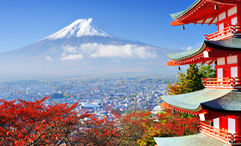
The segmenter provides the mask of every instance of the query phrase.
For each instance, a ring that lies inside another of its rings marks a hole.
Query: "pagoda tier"
[[[223,97],[233,91],[231,90],[233,89],[226,89],[219,91],[221,90],[215,89],[204,89],[202,90],[185,94],[174,95],[170,96],[163,96],[161,97],[163,101],[167,103],[171,106],[179,109],[185,111],[195,112],[199,112],[203,110],[203,105],[205,105],[211,101],[215,100],[219,98]],[[241,110],[241,100],[240,102],[240,106],[239,110]],[[212,106],[211,106],[209,107],[216,108]],[[220,108],[222,107],[217,107]]]
[[[209,35],[205,35],[205,40],[201,48],[191,50],[184,52],[167,55],[172,60],[167,63],[170,66],[176,66],[192,64],[215,64],[217,78],[207,78],[203,79],[205,88],[202,90],[190,93],[170,96],[163,96],[162,99],[165,103],[166,108],[170,108],[176,111],[194,115],[199,115],[200,119],[200,130],[201,134],[190,136],[171,138],[155,138],[156,142],[162,145],[173,143],[179,145],[197,145],[201,144],[206,145],[213,145],[210,142],[212,141],[214,145],[223,145],[214,140],[217,140],[226,144],[239,143],[241,146],[241,0],[196,0],[192,5],[185,10],[171,15],[174,20],[170,25],[181,25],[193,23],[194,24],[214,24],[218,26],[218,31]],[[213,138],[213,139],[207,143],[208,138],[203,138],[207,136]],[[201,140],[200,144],[198,140]]]
[[[217,78],[207,78],[203,79],[204,81],[204,86],[208,88],[220,88],[227,89],[236,88],[241,89],[241,36],[239,35],[234,35],[234,36],[227,39],[215,41],[204,41],[204,42],[201,48],[195,49],[189,51],[173,54],[168,55],[168,57],[172,60],[167,63],[170,66],[177,66],[191,64],[211,64],[215,62],[215,67],[217,71]]]
[[[204,42],[201,48],[195,49],[188,51],[179,53],[171,54],[168,55],[168,58],[172,60],[167,63],[169,67],[170,66],[177,66],[191,64],[195,64],[199,63],[204,64],[210,64],[217,60],[218,58],[232,56],[237,55],[241,55],[241,53],[238,51],[241,51],[241,37],[239,36],[234,36],[232,37],[227,39],[215,41],[204,41]]]
[[[164,102],[169,104],[169,108],[170,108],[176,111],[185,113],[193,115],[199,115],[201,121],[200,126],[200,130],[202,134],[208,135],[223,142],[228,144],[231,143],[240,143],[241,141],[241,92],[236,89],[222,89],[224,90],[216,89],[211,89],[205,88],[205,89],[190,93],[170,96],[165,96],[161,97]],[[211,125],[207,124],[209,120],[213,124]],[[187,140],[183,136],[184,140]]]
[[[198,24],[196,23],[203,24],[215,24],[217,25],[221,24],[223,25],[221,27],[224,25],[232,24],[233,25],[237,24],[240,25],[239,21],[241,21],[241,20],[237,20],[237,15],[241,15],[241,14],[239,14],[241,10],[240,8],[240,4],[241,4],[239,0],[196,0],[192,5],[185,10],[170,15],[175,20],[171,22],[171,25],[175,26],[176,25],[182,25],[191,23]],[[226,24],[222,24],[225,20]],[[230,23],[227,23],[227,21],[230,21]]]
[[[185,94],[166,96],[161,97],[164,102],[168,103],[171,108],[187,113],[190,112],[190,114],[197,114],[202,113],[208,111],[219,112],[223,112],[226,114],[240,114],[241,116],[241,93],[239,90],[235,89],[222,89],[224,90],[216,89],[211,89],[205,88],[205,89]],[[216,116],[218,115],[213,115]]]

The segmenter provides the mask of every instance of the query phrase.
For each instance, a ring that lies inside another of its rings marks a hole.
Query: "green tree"
[[[212,69],[211,66],[198,66],[194,64],[190,64],[188,69],[187,69],[186,73],[179,73],[178,80],[179,78],[179,82],[175,82],[172,84],[168,84],[168,86],[167,90],[169,93],[169,95],[174,95],[186,93],[192,92],[203,89],[204,88],[202,80],[202,78],[209,77],[213,77],[215,74],[215,70]]]
[[[180,82],[183,82],[179,84],[183,86],[184,92],[185,93],[196,91],[204,88],[202,80],[203,75],[201,74],[197,65],[191,64],[190,64],[188,69],[187,70],[186,75],[184,75],[184,79],[180,80]]]
[[[216,78],[216,71],[213,67],[212,65],[201,65],[200,67],[199,65],[200,72],[203,76],[203,78]]]

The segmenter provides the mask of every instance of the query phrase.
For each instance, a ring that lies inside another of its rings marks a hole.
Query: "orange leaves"
[[[184,87],[180,85],[178,84],[180,83],[174,82],[172,85],[168,83],[168,87],[167,90],[169,95],[174,95],[183,94],[184,93],[183,90]]]

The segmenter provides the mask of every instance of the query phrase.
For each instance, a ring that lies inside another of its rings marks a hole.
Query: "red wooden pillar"
[[[223,125],[222,129],[223,127],[227,132],[228,128],[228,118],[225,116],[223,116],[223,122],[222,120]]]
[[[241,56],[239,55],[237,55],[237,72],[238,72],[237,76],[240,77],[241,74],[240,73],[241,69],[240,71],[240,63],[241,59],[240,58]]]
[[[236,132],[236,136],[239,137],[241,136],[241,117],[239,114],[236,119],[236,127],[235,125]],[[239,142],[241,142],[241,139],[239,138],[234,139]]]
[[[223,129],[224,124],[223,121],[223,116],[220,116],[219,119],[219,128],[222,129]]]
[[[241,26],[241,4],[237,4],[237,25],[240,26]],[[240,28],[236,30],[238,32],[236,33],[241,33],[241,29]]]
[[[238,76],[237,82],[237,86],[241,86],[241,80],[239,79],[241,76],[241,55],[237,55],[237,72],[238,72],[237,76],[238,74],[237,78]]]

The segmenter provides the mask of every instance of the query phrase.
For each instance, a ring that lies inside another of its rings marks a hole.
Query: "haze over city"
[[[94,108],[93,112],[100,114],[105,110],[106,105],[123,110],[130,110],[134,107],[141,109],[153,109],[160,101],[159,96],[166,93],[167,81],[175,80],[177,71],[177,68],[167,68],[166,63],[168,59],[166,55],[169,53],[192,48],[198,43],[193,40],[188,42],[190,46],[185,46],[177,45],[181,42],[186,41],[183,37],[177,37],[176,33],[184,34],[181,27],[170,28],[170,18],[168,14],[176,10],[170,1],[164,4],[159,1],[109,1],[101,2],[96,0],[90,1],[66,1],[62,0],[54,1],[27,1],[4,1],[0,6],[1,30],[0,39],[0,91],[3,99],[7,100],[22,99],[31,101],[46,96],[51,96],[46,104],[52,104],[56,102],[62,102],[75,103],[80,97],[81,101],[80,108],[89,104],[90,108]],[[180,6],[185,4],[180,2]]]

